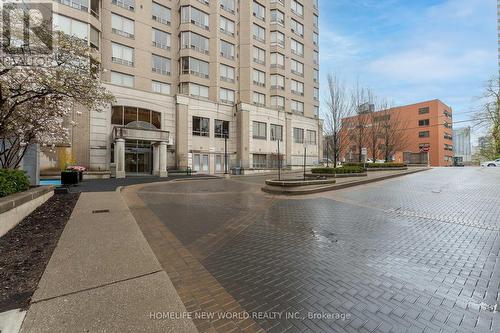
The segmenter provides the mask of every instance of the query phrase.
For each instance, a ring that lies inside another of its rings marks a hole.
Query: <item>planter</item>
[[[78,172],[70,171],[62,171],[61,174],[61,184],[64,185],[71,185],[78,184],[79,174]]]

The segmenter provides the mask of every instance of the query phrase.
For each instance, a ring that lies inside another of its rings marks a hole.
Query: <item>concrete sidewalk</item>
[[[141,232],[131,213],[118,192],[103,192],[99,193],[82,193],[78,202],[40,281],[20,332],[198,332],[191,319],[166,318],[163,314],[174,313],[181,314],[187,312],[169,278],[162,268]],[[158,312],[163,315],[158,319]]]

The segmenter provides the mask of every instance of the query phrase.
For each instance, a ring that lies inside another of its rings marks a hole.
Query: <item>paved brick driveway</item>
[[[437,169],[388,181],[305,197],[287,198],[264,195],[255,179],[221,180],[151,185],[141,190],[138,195],[176,238],[217,282],[243,309],[252,314],[271,314],[253,318],[259,328],[273,332],[401,332],[405,331],[428,332],[450,331],[469,332],[500,332],[500,313],[492,310],[500,300],[500,169]],[[240,331],[242,326],[219,326],[211,324],[198,326],[201,330]],[[182,279],[173,279],[176,286],[182,286]],[[199,309],[201,304],[189,304],[188,308]],[[157,237],[152,242],[162,242]]]

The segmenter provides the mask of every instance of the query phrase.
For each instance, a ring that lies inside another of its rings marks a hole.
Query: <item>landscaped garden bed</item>
[[[55,195],[25,218],[14,228],[0,238],[0,312],[18,308],[26,308],[35,290],[63,230],[79,197],[78,192],[62,195]]]
[[[344,162],[343,167],[362,167],[366,168],[367,171],[378,171],[389,170],[387,171],[394,170],[405,170],[407,169],[407,165],[403,163],[395,163],[389,162],[391,163],[345,163]]]
[[[367,176],[366,170],[360,166],[341,166],[343,167],[332,168],[328,167],[316,168],[311,169],[311,174],[306,175],[310,178],[328,178],[333,177],[337,178],[352,177],[360,177]]]

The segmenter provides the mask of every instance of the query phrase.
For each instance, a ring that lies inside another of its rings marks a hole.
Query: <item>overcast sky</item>
[[[498,71],[496,0],[320,0],[320,43],[322,96],[323,100],[326,94],[326,75],[330,72],[334,72],[350,85],[358,79],[360,83],[373,89],[377,95],[386,98],[396,105],[401,105],[439,98],[454,109],[454,121],[468,119],[476,97],[479,96],[486,80],[493,76]],[[456,128],[465,124],[456,124]]]

